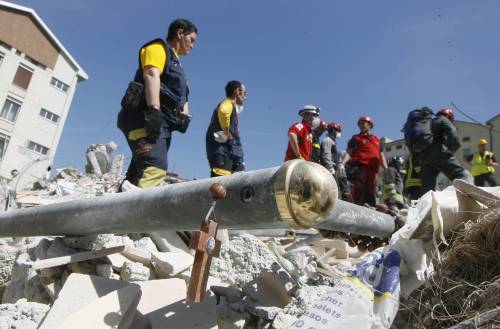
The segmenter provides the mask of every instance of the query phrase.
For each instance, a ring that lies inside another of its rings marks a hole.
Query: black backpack
[[[433,115],[432,109],[425,107],[411,111],[408,115],[407,120],[403,127],[404,138],[407,146],[412,152],[416,153],[424,151],[433,143],[433,135],[431,127],[432,123]]]

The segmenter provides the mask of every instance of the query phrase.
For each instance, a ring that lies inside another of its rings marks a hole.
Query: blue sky
[[[144,43],[157,37],[164,37],[169,24],[174,18],[183,17],[192,20],[199,29],[198,39],[191,54],[181,59],[190,82],[190,107],[194,117],[187,134],[175,134],[169,154],[169,169],[187,178],[208,177],[209,169],[206,159],[204,136],[213,109],[224,96],[223,87],[228,80],[237,79],[245,83],[249,93],[245,109],[240,118],[240,128],[248,170],[278,165],[283,161],[289,126],[300,119],[296,113],[303,104],[315,104],[321,107],[323,120],[341,122],[344,131],[339,145],[344,148],[349,137],[356,132],[357,117],[369,114],[375,121],[375,134],[396,139],[401,137],[400,129],[409,110],[425,105],[437,110],[452,101],[479,121],[484,122],[500,112],[499,74],[500,46],[500,1],[494,0],[356,1],[327,1],[263,0],[241,1],[220,0],[202,1],[110,1],[31,0],[14,2],[34,9],[90,76],[89,80],[79,84],[54,162],[54,167],[71,166],[83,169],[85,148],[90,144],[115,140],[128,162],[130,155],[125,139],[116,127],[116,117],[124,90],[136,70],[138,48]],[[458,113],[457,119],[466,119]]]

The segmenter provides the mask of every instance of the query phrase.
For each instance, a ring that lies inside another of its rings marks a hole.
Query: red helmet
[[[442,108],[438,113],[438,115],[443,115],[447,117],[450,121],[454,121],[454,114],[452,110],[448,108]]]
[[[358,120],[358,124],[363,121],[368,122],[370,125],[372,129],[374,125],[374,124],[372,119],[368,116],[361,116]]]
[[[329,131],[336,130],[337,132],[341,132],[342,129],[340,124],[336,122],[332,122],[327,125],[327,130]]]
[[[320,121],[320,126],[319,124],[318,129],[321,129],[323,132],[326,128],[327,130],[327,123],[323,120]]]

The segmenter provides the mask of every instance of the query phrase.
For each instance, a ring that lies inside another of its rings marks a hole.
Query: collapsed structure
[[[342,326],[362,328],[417,327],[438,327],[444,323],[441,316],[433,311],[435,299],[427,285],[441,275],[440,262],[430,263],[435,254],[448,261],[448,251],[437,254],[435,244],[446,239],[457,226],[468,232],[488,221],[489,243],[483,252],[498,250],[498,208],[500,204],[498,191],[475,188],[460,182],[448,191],[427,193],[409,212],[406,225],[386,214],[337,200],[335,182],[313,163],[294,161],[279,167],[215,178],[170,185],[144,191],[135,189],[116,195],[119,180],[109,173],[82,175],[71,169],[60,170],[54,181],[45,182],[39,190],[17,192],[11,203],[26,209],[9,210],[0,216],[0,285],[0,328],[162,328],[171,327],[194,328],[330,328]],[[214,183],[223,183],[227,190],[227,197],[215,203],[214,216],[221,228],[217,236],[222,242],[219,258],[213,258],[204,301],[196,304],[186,299],[187,284],[192,276],[193,253],[189,248],[190,232],[198,229],[214,202],[207,190]],[[454,317],[455,323],[472,318],[480,312],[491,312],[477,318],[489,326],[498,324],[498,301],[491,300],[482,307],[466,307],[467,315]],[[481,276],[484,292],[482,301],[498,292],[498,266]],[[424,289],[427,300],[415,304],[418,287]],[[446,270],[457,271],[447,264]],[[498,255],[491,255],[493,264]],[[297,232],[289,237],[286,232]]]

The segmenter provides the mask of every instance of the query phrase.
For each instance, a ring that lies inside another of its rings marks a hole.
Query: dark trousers
[[[363,205],[366,203],[372,206],[376,206],[376,198],[375,198],[377,178],[378,168],[374,168],[362,165],[359,165],[359,170],[358,175],[352,182],[352,194],[354,202],[359,205]]]
[[[421,191],[421,187],[417,186],[413,186],[405,189],[405,196],[408,200],[409,203],[411,200],[415,200],[419,199],[422,195]]]
[[[159,184],[162,180],[162,175],[149,169],[156,168],[161,172],[164,171],[166,176],[167,166],[167,154],[170,146],[171,138],[171,132],[166,126],[162,128],[161,133],[159,138],[155,140],[150,139],[146,135],[144,127],[144,116],[142,111],[127,111],[123,110],[119,112],[118,121],[118,127],[122,132],[127,140],[128,145],[132,153],[132,158],[126,174],[126,179],[135,185],[139,185],[139,181],[145,177],[145,169],[150,171],[146,174],[156,176]]]
[[[477,186],[485,187],[486,185],[487,182],[491,188],[492,187],[498,186],[498,183],[497,183],[493,173],[487,173],[476,176],[474,176],[474,184]]]
[[[442,151],[440,145],[434,145],[424,154],[420,154],[419,158],[422,168],[421,176],[422,186],[422,194],[424,194],[431,190],[435,190],[437,177],[440,172],[444,174],[448,179],[452,181],[455,179],[463,179],[467,180],[467,175],[465,170],[454,156],[447,152]]]

